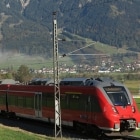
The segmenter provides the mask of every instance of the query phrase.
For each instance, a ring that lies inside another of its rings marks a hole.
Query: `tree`
[[[22,83],[28,83],[26,82],[30,81],[31,77],[32,77],[28,67],[24,65],[21,65],[18,70],[15,77],[16,80]]]
[[[3,75],[2,76],[3,79],[13,79],[13,77],[12,73],[8,72],[10,73],[7,73]]]

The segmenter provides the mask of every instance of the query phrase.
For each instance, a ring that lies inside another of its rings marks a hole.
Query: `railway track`
[[[115,138],[116,137],[112,138],[105,138],[102,140],[140,140],[140,137],[135,136],[131,135],[132,136],[125,136],[121,138],[118,137],[117,139],[117,137]],[[97,138],[97,140],[98,140],[98,139]]]
[[[23,118],[6,118],[0,115],[0,124],[2,124],[6,126],[19,128],[23,130],[37,134],[48,136],[53,138],[54,136],[54,124],[47,123],[34,120],[27,119]],[[63,137],[67,139],[68,137],[68,139],[77,140],[140,140],[140,137],[133,136],[129,136],[121,138],[109,138],[105,137],[97,139],[94,139],[91,135],[91,137],[86,135],[83,133],[75,132],[72,128],[68,127],[62,127],[63,135]]]
[[[134,136],[128,136],[127,135],[126,140],[140,140],[140,137]]]

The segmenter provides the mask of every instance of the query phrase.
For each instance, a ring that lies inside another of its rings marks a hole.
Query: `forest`
[[[40,55],[44,57],[48,58],[52,56],[52,43],[53,33],[52,35],[53,27],[53,16],[52,14],[55,10],[57,14],[58,30],[58,37],[67,39],[66,43],[59,42],[60,49],[60,53],[69,52],[73,50],[86,45],[85,39],[89,39],[118,48],[124,48],[127,50],[134,52],[140,52],[140,0],[99,0],[101,1],[95,0],[64,0],[66,1],[58,0],[29,0],[27,5],[23,7],[20,0],[14,1],[5,0],[1,0],[0,3],[0,49],[2,53],[4,52],[11,51],[15,53],[22,53],[30,55]],[[91,49],[87,49],[79,53],[87,53],[91,51]],[[94,53],[99,51],[93,48]],[[75,40],[80,39],[82,40],[76,42]],[[80,36],[78,38],[74,35]]]

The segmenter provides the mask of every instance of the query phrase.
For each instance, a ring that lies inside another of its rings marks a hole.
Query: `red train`
[[[79,78],[68,78],[60,81],[61,103],[61,113],[62,125],[72,126],[77,129],[84,130],[89,133],[102,133],[108,135],[127,135],[135,130],[140,128],[140,114],[136,105],[136,104],[129,91],[123,84],[117,82],[110,79],[102,78],[93,79]],[[54,123],[54,87],[51,85],[0,85],[0,106],[1,114],[10,114],[18,116],[50,122]]]

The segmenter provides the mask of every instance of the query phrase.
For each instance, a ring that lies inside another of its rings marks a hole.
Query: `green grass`
[[[21,130],[17,128],[17,129],[9,127],[10,128],[5,128],[4,126],[0,126],[0,140],[51,140],[51,139],[44,136],[39,136],[32,133],[26,132]]]
[[[44,136],[35,134],[20,130],[21,129],[8,127],[2,126],[0,126],[0,140],[53,140],[56,138]],[[138,136],[140,136],[140,130],[136,130],[138,131],[135,131],[133,135]],[[57,138],[57,140],[69,140],[69,138]]]
[[[130,91],[132,94],[137,94],[135,95],[139,94],[140,90],[140,80],[128,80],[124,82],[124,83]]]
[[[133,135],[138,136],[140,136],[140,130],[136,130]]]
[[[139,110],[140,112],[140,98],[136,98],[135,100],[137,104]]]
[[[130,88],[140,88],[140,80],[135,81],[137,80],[128,80],[124,82],[125,85]]]
[[[128,80],[130,81],[125,81],[124,83],[128,88],[131,92],[133,94],[138,94],[140,89],[140,80],[137,81],[133,80]],[[135,100],[137,104],[139,111],[140,113],[140,98],[136,98]],[[140,136],[140,130],[138,130],[134,132],[134,135],[139,136]]]
[[[7,53],[5,54],[1,54],[0,57],[0,69],[9,68],[13,67],[12,68],[17,70],[20,67],[18,66],[24,65],[28,66],[30,68],[39,69],[43,67],[47,67],[49,68],[53,66],[53,58],[49,58],[45,59],[43,57],[39,56],[30,56],[18,53]],[[101,42],[96,42],[94,45],[94,46],[96,50],[105,54],[112,55],[112,54],[123,53],[130,52],[126,49],[128,48],[121,49],[123,48],[119,48],[119,49],[115,47],[100,43]],[[71,58],[67,56],[66,57],[60,58],[59,59],[60,64],[63,63],[63,64],[67,64],[69,66],[73,65],[73,62]],[[87,38],[83,38],[75,35],[72,35],[76,38],[87,43],[85,46],[89,44],[93,43],[93,40]],[[129,59],[130,61],[130,58]]]
[[[139,111],[140,113],[140,98],[136,98],[135,100],[137,104]],[[140,130],[136,130],[134,133],[134,135],[139,136],[140,136]]]
[[[12,69],[17,70],[21,65],[25,65],[29,68],[36,69],[40,69],[44,67],[51,68],[53,67],[53,58],[46,59],[42,57],[38,56],[35,57],[35,56],[32,57],[27,55],[21,54],[16,54],[12,55],[7,55],[4,57],[3,55],[2,59],[0,56],[0,69],[10,68],[14,68]],[[72,58],[66,57],[62,57],[64,58],[60,58],[59,61],[60,65],[62,63],[64,63],[68,65],[73,65],[73,63],[71,59]]]

